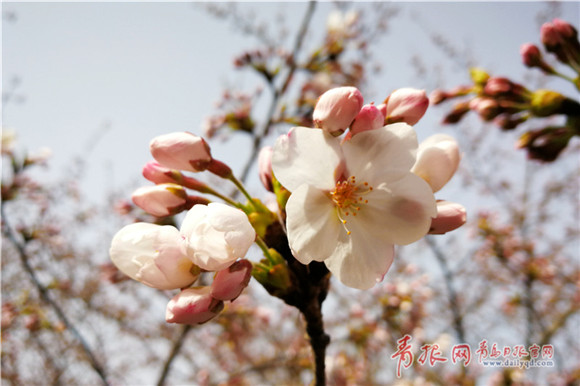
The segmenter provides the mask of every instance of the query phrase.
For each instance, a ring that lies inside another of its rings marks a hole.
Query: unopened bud
[[[464,207],[457,203],[445,201],[437,201],[437,216],[432,221],[429,233],[432,234],[444,234],[460,227],[466,222],[466,211]]]
[[[233,263],[230,267],[218,272],[217,273],[211,286],[211,296],[215,299],[226,301],[232,301],[236,299],[247,286],[251,278],[252,268],[252,263],[245,259],[243,259]]]
[[[453,124],[459,122],[463,117],[466,113],[470,111],[469,102],[460,102],[455,104],[452,111],[447,114],[444,118],[442,124]]]
[[[424,179],[431,187],[434,193],[439,191],[451,178],[457,170],[461,157],[457,141],[453,137],[443,134],[435,134],[420,143],[417,152],[417,158],[415,163],[411,170],[415,174]]]
[[[354,135],[364,131],[373,130],[380,128],[384,126],[385,115],[375,106],[372,104],[368,104],[363,106],[351,126],[350,131],[351,134]]]
[[[498,103],[494,99],[482,97],[476,97],[470,101],[469,105],[470,109],[477,112],[484,121],[489,121],[496,117],[500,112],[500,107]]]
[[[271,146],[267,146],[262,148],[259,154],[258,159],[258,166],[259,178],[263,185],[268,191],[273,192],[272,177],[272,164],[271,166],[272,152],[273,150]]]
[[[153,139],[150,144],[150,151],[154,158],[163,166],[174,169],[196,172],[205,170],[212,159],[209,147],[204,139],[188,132],[177,132],[159,136]]]
[[[472,80],[475,85],[479,85],[481,86],[485,84],[488,80],[490,77],[488,73],[484,70],[480,68],[471,68],[470,71],[470,75]]]
[[[574,133],[569,127],[548,127],[543,129],[526,132],[520,138],[516,146],[519,148],[525,148],[528,152],[528,156],[532,159],[548,162],[554,161],[567,146]]]
[[[429,101],[424,90],[420,90],[411,88],[402,88],[394,91],[384,102],[386,105],[386,113],[385,124],[400,122],[404,122],[410,125],[416,124],[424,115],[429,105]]]
[[[531,106],[530,111],[534,115],[538,117],[545,117],[559,113],[564,101],[567,100],[565,96],[555,91],[544,89],[540,89],[533,92],[531,100]]]
[[[148,180],[157,184],[170,183],[175,183],[181,180],[183,176],[181,172],[177,170],[168,168],[161,165],[155,161],[149,161],[143,168],[142,173],[144,177]]]
[[[524,43],[520,48],[520,54],[522,58],[523,63],[528,67],[537,67],[542,60],[542,55],[539,49],[536,45],[529,43]]]
[[[188,198],[187,191],[180,185],[169,183],[152,186],[142,187],[138,189],[133,193],[132,198],[133,202],[142,209],[151,214],[158,217],[162,217],[172,215],[180,212],[186,209]]]
[[[210,320],[219,314],[223,310],[224,306],[223,301],[215,299],[211,296],[210,287],[199,287],[195,288],[190,288],[183,290],[169,301],[166,310],[166,321],[169,323],[175,323],[193,325],[204,323]]]
[[[321,95],[315,107],[313,114],[313,120],[316,128],[320,128],[335,136],[342,134],[351,124],[363,106],[363,99],[362,95],[358,89],[354,87],[340,87],[331,89]]]

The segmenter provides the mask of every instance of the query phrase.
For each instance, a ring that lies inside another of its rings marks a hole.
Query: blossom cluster
[[[453,138],[440,134],[430,137],[419,145],[412,125],[419,121],[429,105],[424,90],[400,89],[392,92],[381,105],[364,104],[360,91],[352,86],[330,89],[318,99],[313,114],[314,128],[296,127],[278,138],[274,146],[263,149],[259,157],[260,178],[265,187],[277,195],[278,212],[277,216],[247,192],[228,166],[213,158],[205,140],[191,133],[173,133],[160,136],[151,141],[150,150],[154,159],[143,167],[143,175],[156,185],[138,188],[132,196],[134,204],[156,217],[168,217],[187,211],[179,227],[140,222],[125,226],[113,238],[110,251],[112,262],[126,275],[151,287],[164,290],[182,289],[167,305],[167,322],[194,324],[210,320],[224,308],[224,301],[234,300],[248,284],[251,275],[268,288],[275,287],[284,291],[298,284],[292,281],[290,258],[307,265],[314,261],[322,262],[344,285],[366,290],[382,280],[394,259],[394,246],[412,243],[429,233],[442,234],[461,226],[465,221],[465,209],[459,204],[436,200],[434,194],[446,184],[456,171],[460,158],[458,146]],[[206,171],[233,182],[248,200],[247,204],[238,203],[188,174]],[[254,241],[261,247],[266,259],[252,263],[244,258]],[[292,255],[284,256],[267,244],[271,240],[286,240]],[[213,283],[205,287],[194,286],[202,272],[216,272]],[[206,195],[216,196],[226,203],[211,202]],[[205,196],[189,195],[190,189]],[[285,224],[277,227],[276,217]]]
[[[187,187],[207,194],[213,191],[204,184],[182,172],[195,172],[209,170],[221,176],[227,176],[231,173],[226,166],[212,158],[209,147],[203,139],[190,133],[172,133],[155,138],[151,141],[150,150],[155,160],[145,165],[143,175],[157,185],[137,189],[133,195],[134,203],[152,215],[160,217],[187,211],[179,229],[171,225],[160,225],[142,222],[129,224],[116,233],[111,243],[110,256],[117,268],[130,277],[151,287],[164,290],[183,289],[168,304],[166,314],[167,322],[193,324],[205,322],[219,313],[224,307],[223,301],[233,301],[249,283],[252,265],[248,260],[243,259],[255,239],[255,231],[243,210],[222,203],[212,202],[205,198],[187,195]],[[213,283],[209,286],[188,288],[198,279],[202,272],[216,272]]]

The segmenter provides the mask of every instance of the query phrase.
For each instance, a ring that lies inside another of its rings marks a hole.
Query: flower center
[[[338,216],[349,236],[352,232],[346,227],[347,222],[346,217],[351,216],[356,216],[363,206],[368,203],[368,199],[365,199],[364,196],[372,191],[373,187],[367,182],[357,183],[355,176],[352,176],[344,180],[339,180],[336,184],[334,191],[330,192],[330,196],[336,207]]]

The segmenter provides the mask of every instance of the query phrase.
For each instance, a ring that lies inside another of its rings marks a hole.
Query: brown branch
[[[177,339],[173,343],[172,347],[167,358],[165,362],[161,373],[157,382],[157,385],[160,386],[164,385],[167,377],[171,368],[173,361],[178,355],[181,349],[187,335],[191,329],[191,325],[184,325]]]
[[[316,2],[310,1],[299,30],[297,36],[291,56],[290,66],[287,74],[280,88],[274,88],[272,81],[269,84],[273,90],[273,96],[271,101],[263,128],[258,132],[254,134],[254,139],[251,154],[246,162],[240,177],[240,181],[245,182],[248,176],[250,169],[258,155],[260,150],[263,138],[267,135],[274,120],[274,115],[280,99],[287,89],[297,68],[296,58],[300,50],[314,12]],[[234,196],[239,193],[236,189]]]

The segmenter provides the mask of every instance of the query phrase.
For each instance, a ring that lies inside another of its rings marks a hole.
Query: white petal
[[[372,184],[397,180],[407,174],[415,162],[417,143],[416,135],[412,127],[404,123],[395,123],[381,128],[356,134],[342,145],[348,176],[354,175],[359,182],[366,181]]]
[[[394,246],[384,239],[374,237],[374,236],[355,224],[351,224],[351,234],[341,233],[337,244],[335,250],[330,258],[324,261],[328,268],[343,284],[353,288],[362,289],[368,289],[381,281],[391,265],[394,258]]]
[[[373,200],[369,202],[370,206],[374,206],[376,210],[368,211],[368,216],[372,219],[366,220],[374,225],[375,229],[382,229],[385,238],[398,245],[405,245],[416,241],[426,235],[429,230],[432,218],[437,217],[436,200],[429,185],[419,177],[409,172],[405,177],[396,182],[379,187]]]
[[[285,188],[292,192],[303,184],[308,184],[323,190],[331,190],[335,184],[335,174],[341,163],[340,140],[327,134],[323,130],[300,127],[295,127],[288,134],[279,138],[274,145],[272,157],[272,168],[275,176]]]
[[[309,185],[302,185],[292,194],[286,205],[287,219],[287,228],[289,244],[297,260],[304,264],[308,264],[312,261],[322,261],[330,256],[335,247],[335,241],[340,231],[344,231],[333,204],[329,197],[323,192]]]

